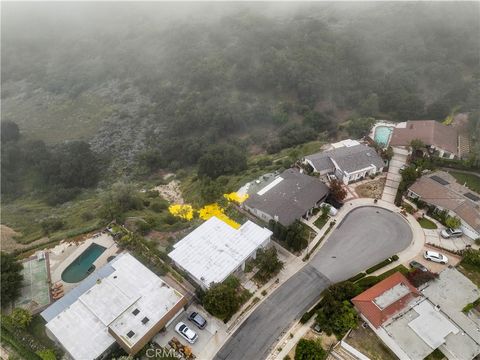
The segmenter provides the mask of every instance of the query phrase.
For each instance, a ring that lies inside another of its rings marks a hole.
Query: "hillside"
[[[364,115],[381,115],[397,120],[425,117],[441,119],[455,106],[462,104],[467,111],[476,103],[473,75],[478,72],[479,39],[478,3],[437,3],[356,5],[321,3],[291,8],[265,5],[212,6],[213,10],[198,5],[199,17],[179,10],[171,15],[171,5],[158,3],[134,7],[128,4],[105,4],[89,7],[79,4],[62,4],[64,17],[52,23],[48,7],[31,4],[8,4],[4,6],[2,28],[2,96],[3,118],[17,122],[25,135],[52,143],[81,138],[90,142],[94,150],[128,162],[145,149],[158,149],[163,155],[161,166],[196,164],[198,150],[192,143],[204,145],[230,137],[238,137],[266,148],[283,128],[293,123],[334,136],[341,113],[355,111]],[[26,31],[24,14],[33,9],[39,15]],[[316,110],[322,114],[322,119],[302,123],[303,116]]]

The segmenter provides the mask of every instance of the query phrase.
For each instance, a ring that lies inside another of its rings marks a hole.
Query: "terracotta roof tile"
[[[355,306],[369,321],[373,325],[377,328],[381,326],[386,321],[406,307],[413,299],[421,295],[417,289],[411,285],[405,276],[397,272],[353,298],[352,302]],[[396,294],[388,294],[389,291],[393,291],[400,286],[403,291],[397,291]],[[389,297],[392,301],[390,303],[383,297]]]

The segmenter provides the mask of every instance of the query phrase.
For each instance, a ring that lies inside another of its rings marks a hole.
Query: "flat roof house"
[[[408,189],[407,196],[414,199],[419,199],[430,205],[434,206],[440,210],[447,210],[451,215],[458,216],[461,220],[461,230],[470,238],[475,239],[480,237],[480,195],[460,184],[458,184],[455,178],[446,172],[442,171],[438,171],[421,177]]]
[[[390,146],[409,147],[412,140],[418,139],[433,150],[438,152],[438,157],[454,158],[458,153],[458,131],[453,127],[442,124],[434,120],[410,120],[405,123],[400,124],[394,128],[390,142]]]
[[[267,222],[273,219],[285,226],[291,225],[294,221],[312,214],[314,208],[319,206],[327,197],[329,193],[329,188],[321,181],[317,178],[301,173],[295,169],[288,169],[276,177],[265,186],[255,193],[251,194],[242,206],[254,215]]]
[[[432,280],[422,287],[421,291],[412,286],[402,274],[398,273],[394,274],[352,299],[354,305],[379,338],[401,359],[422,360],[438,348],[448,359],[472,359],[480,353],[480,335],[478,331],[479,317],[475,314],[465,314],[462,310],[466,305],[479,298],[479,289],[457,270],[447,268],[440,273],[438,280]]]
[[[252,222],[248,221],[237,230],[216,217],[212,217],[185,237],[174,245],[174,249],[168,255],[176,265],[185,271],[204,289],[208,289],[212,283],[221,283],[230,275],[238,271],[244,271],[245,263],[249,258],[255,258],[257,250],[268,246],[270,242],[271,231]]]
[[[346,140],[332,145],[334,148],[330,150],[317,153],[310,155],[304,157],[303,162],[311,166],[315,172],[319,173],[320,176],[329,175],[333,175],[345,184],[352,182],[383,171],[385,164],[383,160],[374,149],[355,140]]]
[[[141,349],[164,327],[172,321],[183,309],[187,302],[183,295],[168,285],[128,253],[123,253],[88,277],[69,293],[41,313],[46,322],[47,334],[62,346],[71,358],[80,360],[101,358],[116,343],[132,356]]]

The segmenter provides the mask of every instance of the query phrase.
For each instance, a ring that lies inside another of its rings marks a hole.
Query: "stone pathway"
[[[390,161],[388,174],[383,193],[382,198],[385,202],[393,203],[398,189],[399,184],[401,180],[400,170],[402,166],[406,164],[408,154],[407,150],[394,147],[393,149],[394,153],[393,157]]]

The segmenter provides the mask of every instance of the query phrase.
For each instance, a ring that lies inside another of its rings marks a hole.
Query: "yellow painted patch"
[[[175,204],[169,206],[169,211],[172,215],[183,218],[187,220],[192,220],[193,218],[193,209],[191,205],[185,204]]]
[[[224,212],[224,211],[217,203],[213,203],[213,204],[206,205],[202,208],[199,211],[199,217],[204,220],[208,220],[209,219],[213,216],[215,216],[229,225],[236,229],[238,229],[241,225],[236,222],[228,217]]]
[[[224,195],[224,196],[227,200],[235,202],[239,204],[243,203],[249,196],[248,194],[239,194],[236,192],[231,192],[233,193],[225,194]]]

